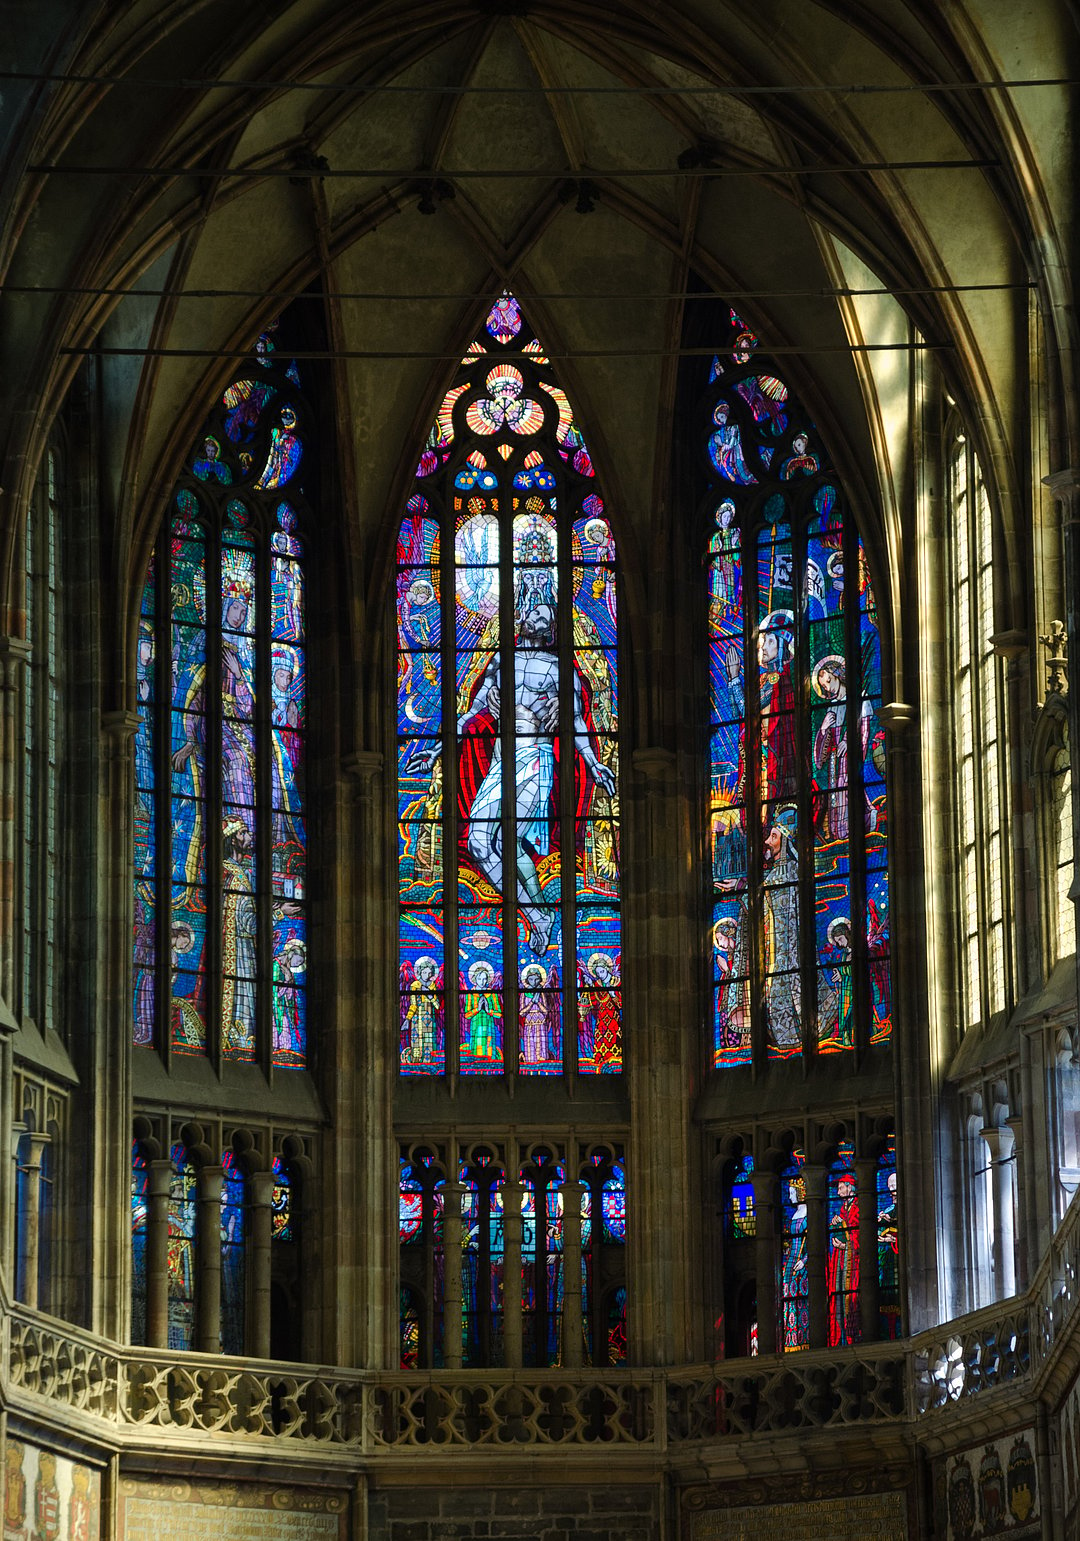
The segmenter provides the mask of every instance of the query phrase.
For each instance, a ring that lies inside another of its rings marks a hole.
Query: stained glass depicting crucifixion
[[[404,1075],[606,1073],[622,1069],[619,867],[617,622],[615,544],[591,459],[568,400],[512,295],[498,298],[437,411],[399,531],[397,561],[400,927],[400,1065]]]

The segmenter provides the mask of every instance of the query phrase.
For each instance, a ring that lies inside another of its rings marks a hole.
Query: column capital
[[[382,774],[384,767],[384,757],[381,752],[372,750],[359,750],[342,758],[342,768],[346,775],[359,781],[365,789],[369,788],[374,778]]]
[[[22,667],[30,662],[32,651],[31,643],[26,638],[3,634],[0,638],[0,689],[11,690],[16,687]]]
[[[25,1166],[27,1170],[40,1170],[41,1160],[46,1146],[51,1143],[51,1137],[48,1133],[35,1131],[30,1133],[28,1137],[29,1153]]]
[[[807,1201],[820,1202],[825,1196],[830,1168],[821,1163],[808,1163],[804,1164],[800,1170],[804,1183]]]
[[[989,639],[995,655],[1010,660],[1023,656],[1028,650],[1028,635],[1022,628],[1010,628],[993,633]]]
[[[220,1204],[224,1180],[224,1169],[218,1165],[205,1165],[198,1168],[196,1177],[197,1185],[197,1194],[199,1202],[209,1202],[216,1201]]]
[[[1007,1126],[988,1126],[979,1130],[980,1136],[987,1145],[992,1161],[996,1163],[1009,1160],[1014,1153],[1015,1137],[1013,1130]]]
[[[274,1173],[270,1170],[259,1170],[249,1173],[247,1180],[249,1202],[253,1208],[268,1208],[272,1206],[274,1183]]]
[[[1064,510],[1067,521],[1080,517],[1080,467],[1068,467],[1042,478],[1043,485],[1047,487],[1053,498],[1067,506]]]
[[[125,752],[128,744],[138,730],[140,719],[138,713],[122,709],[102,713],[100,721],[102,734],[111,743],[115,750]]]
[[[748,1175],[754,1195],[755,1213],[762,1207],[774,1208],[776,1203],[778,1194],[778,1179],[775,1173],[767,1169],[755,1169]]]
[[[167,1198],[170,1192],[173,1170],[172,1160],[167,1157],[152,1159],[147,1164],[147,1189],[149,1198]]]
[[[915,726],[917,721],[917,710],[912,704],[900,701],[894,701],[881,706],[877,715],[891,738],[899,739]]]
[[[651,783],[674,780],[676,773],[676,755],[672,750],[661,746],[650,746],[633,750],[631,754],[632,769]]]

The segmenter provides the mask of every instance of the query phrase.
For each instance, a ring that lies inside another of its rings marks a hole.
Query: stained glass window
[[[809,1343],[809,1288],[806,1184],[802,1170],[805,1155],[796,1149],[789,1163],[780,1174],[781,1204],[781,1350],[787,1351],[805,1348]]]
[[[520,1320],[521,1364],[547,1367],[565,1362],[566,1344],[564,1246],[566,1193],[580,1193],[581,1275],[580,1280],[581,1364],[621,1363],[626,1355],[624,1257],[626,1234],[625,1173],[622,1157],[605,1147],[597,1149],[582,1163],[579,1184],[567,1189],[567,1163],[549,1148],[539,1147],[521,1162],[517,1176],[521,1187]],[[401,1364],[407,1368],[435,1368],[445,1363],[445,1183],[440,1162],[431,1154],[402,1155],[399,1194]],[[467,1367],[506,1364],[506,1235],[504,1219],[505,1163],[498,1151],[484,1149],[458,1165],[462,1195],[461,1304],[462,1364]]]
[[[843,1142],[828,1173],[827,1204],[828,1244],[827,1269],[828,1341],[830,1347],[858,1342],[862,1335],[859,1308],[859,1211],[853,1147],[850,1142]]]
[[[172,1147],[171,1156],[173,1167],[168,1208],[167,1273],[168,1283],[168,1348],[173,1349],[191,1349],[194,1345],[195,1313],[196,1172],[193,1163],[181,1142]]]
[[[953,708],[959,767],[956,808],[959,855],[960,942],[966,1025],[975,1026],[1006,1007],[1006,942],[1007,846],[1001,765],[1005,703],[1002,661],[994,651],[993,534],[990,504],[979,461],[954,417],[948,432],[947,485],[952,542],[953,647],[954,651]]]
[[[443,400],[421,455],[397,547],[400,1067],[407,1076],[604,1074],[622,1070],[619,850],[616,554],[610,519],[573,410],[512,295],[499,297]],[[515,878],[504,882],[504,858],[509,851]]]
[[[29,655],[23,681],[23,739],[22,822],[23,832],[22,915],[22,1010],[41,1026],[60,1026],[54,1007],[54,947],[56,936],[60,838],[59,814],[62,717],[60,710],[61,674],[64,652],[61,630],[59,521],[61,510],[63,461],[58,447],[47,449],[42,473],[27,510],[25,533],[25,623]]]
[[[148,1201],[148,1171],[146,1163],[135,1141],[132,1148],[131,1204],[132,1244],[132,1343],[145,1344],[147,1340],[147,1230],[149,1214]]]
[[[134,899],[134,1041],[170,1052],[203,1054],[288,1067],[306,1063],[307,843],[304,801],[306,694],[304,546],[307,419],[296,366],[279,357],[271,327],[218,403],[182,471],[144,585],[138,634]]]
[[[239,1354],[244,1352],[245,1302],[245,1179],[232,1150],[226,1150],[222,1158],[223,1177],[221,1201],[221,1346],[224,1353]]]
[[[881,650],[877,613],[865,550],[830,461],[812,422],[737,313],[730,311],[729,337],[712,362],[700,428],[701,463],[707,488],[710,703],[709,843],[712,870],[713,1058],[718,1068],[843,1051],[888,1040],[891,1030],[884,734],[881,725]]]
[[[756,1234],[756,1225],[752,1179],[753,1169],[753,1156],[746,1151],[736,1159],[731,1177],[726,1215],[726,1234],[731,1241],[739,1241],[753,1238]]]
[[[900,1335],[899,1245],[897,1203],[897,1166],[894,1136],[890,1135],[878,1160],[876,1182],[877,1204],[877,1247],[879,1282],[880,1338],[895,1339]]]

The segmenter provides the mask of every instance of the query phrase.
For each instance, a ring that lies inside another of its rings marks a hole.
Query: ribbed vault
[[[22,507],[46,428],[83,356],[69,348],[192,350],[178,357],[102,356],[103,467],[115,516],[118,586],[141,568],[178,460],[230,360],[204,353],[243,348],[291,292],[322,285],[334,362],[353,592],[359,606],[381,594],[383,557],[411,456],[487,296],[507,283],[523,296],[573,398],[629,545],[647,560],[671,486],[667,451],[685,287],[694,273],[719,292],[750,291],[739,307],[771,345],[791,349],[787,371],[815,408],[882,553],[897,544],[880,493],[880,447],[866,409],[867,357],[849,353],[850,317],[831,291],[860,263],[898,296],[911,330],[930,343],[982,441],[1006,541],[1014,524],[1022,400],[1030,367],[1029,280],[1039,284],[1050,389],[1071,381],[1064,256],[1047,208],[1071,209],[1063,88],[911,90],[1075,73],[1076,34],[1063,6],[937,5],[892,0],[804,5],[791,0],[575,3],[277,3],[253,12],[178,0],[149,0],[123,8],[46,5],[9,40],[19,69],[109,78],[107,82],[13,83],[6,105],[9,127],[3,272],[7,284],[59,291],[4,294],[0,379],[6,407],[3,484]],[[1051,450],[1067,457],[1072,429],[1059,407]],[[119,679],[128,647],[123,623],[114,638]],[[183,298],[137,290],[239,290]],[[850,85],[904,88],[852,94],[823,88]]]

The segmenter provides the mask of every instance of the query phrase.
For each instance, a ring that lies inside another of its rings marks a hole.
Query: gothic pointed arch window
[[[504,292],[493,307],[438,409],[399,529],[397,550],[400,1066],[403,1076],[551,1076],[613,1074],[622,1070],[618,766],[618,681],[615,543],[592,461],[568,400],[513,296]]]
[[[845,1054],[887,1042],[891,1033],[891,1009],[884,733],[881,724],[881,650],[877,609],[864,546],[834,468],[808,414],[736,312],[730,310],[727,340],[714,357],[699,408],[698,453],[706,489],[710,695],[709,847],[712,897],[712,1063],[718,1068]]]
[[[134,1042],[172,1053],[296,1068],[306,1063],[307,840],[304,795],[306,692],[304,532],[309,515],[303,489],[310,466],[310,414],[296,365],[278,351],[275,325],[262,334],[215,407],[183,467],[146,575],[138,630],[134,904]]]

